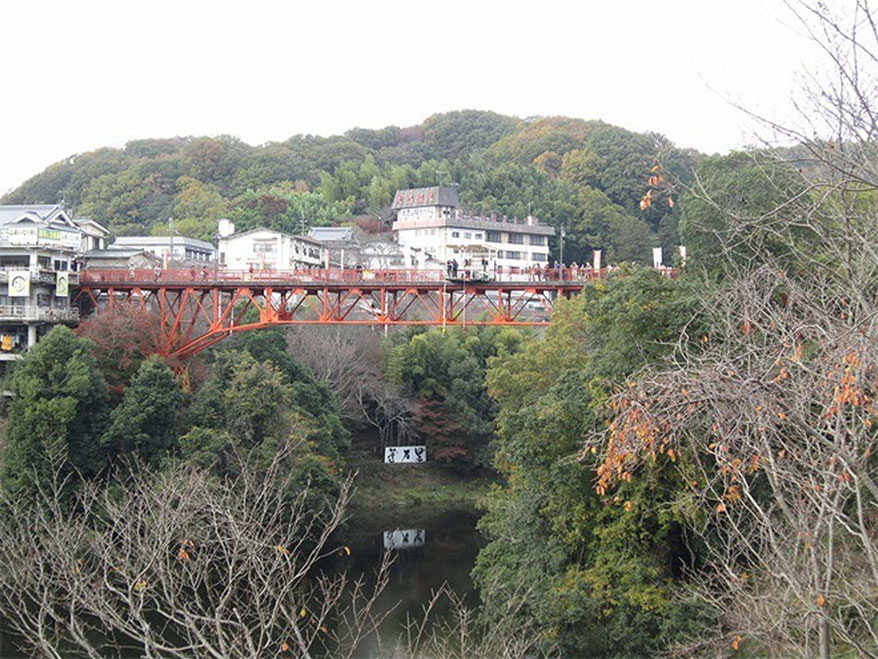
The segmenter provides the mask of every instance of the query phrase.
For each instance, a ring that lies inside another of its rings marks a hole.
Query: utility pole
[[[563,255],[564,257],[564,239],[566,235],[564,225],[562,225],[560,229],[560,249],[559,262],[563,267],[564,260]]]
[[[169,226],[169,233],[170,237],[169,242],[169,246],[168,263],[165,267],[169,267],[174,258],[174,237],[173,218],[169,216],[168,220]]]

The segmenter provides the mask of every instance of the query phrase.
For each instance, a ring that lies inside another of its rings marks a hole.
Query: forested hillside
[[[339,136],[296,135],[287,140],[253,147],[231,136],[134,140],[121,149],[103,148],[57,162],[2,198],[3,203],[66,203],[77,215],[90,217],[108,226],[117,235],[167,232],[167,218],[174,217],[178,231],[196,238],[211,239],[217,217],[230,217],[243,229],[264,225],[291,232],[366,215],[388,222],[392,194],[396,189],[454,181],[459,183],[462,203],[473,212],[523,217],[529,213],[552,225],[566,227],[565,261],[588,261],[592,249],[602,247],[612,260],[648,260],[650,246],[674,247],[677,243],[678,210],[671,196],[661,195],[643,211],[639,200],[650,188],[650,170],[659,159],[666,170],[686,183],[699,154],[677,148],[661,135],[636,133],[601,122],[561,117],[522,119],[482,111],[466,110],[433,115],[421,124],[405,128],[390,126],[377,130],[354,128]]]

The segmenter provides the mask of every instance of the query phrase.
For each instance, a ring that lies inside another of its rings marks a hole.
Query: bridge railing
[[[311,284],[316,283],[351,283],[372,281],[385,283],[442,282],[446,273],[442,270],[395,269],[391,270],[341,269],[249,270],[231,270],[210,268],[171,269],[126,269],[122,268],[106,269],[85,269],[80,274],[80,281],[84,284],[106,284],[155,283],[178,284],[203,283],[207,284],[268,283],[274,282]]]
[[[106,269],[87,269],[80,272],[80,284],[136,284],[153,285],[157,283],[171,285],[201,284],[205,285],[232,284],[261,284],[278,283],[312,285],[316,283],[350,284],[363,283],[435,283],[445,281],[476,281],[517,283],[542,282],[574,283],[604,278],[616,268],[611,267],[595,270],[589,267],[502,269],[487,272],[480,269],[459,268],[453,275],[444,269],[421,270],[415,269],[341,269],[337,268],[280,270],[231,270],[213,267],[182,269],[126,269],[122,268]],[[657,268],[662,274],[672,277],[676,276],[676,270],[669,268]]]

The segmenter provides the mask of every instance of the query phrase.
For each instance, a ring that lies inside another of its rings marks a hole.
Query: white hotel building
[[[432,258],[444,264],[456,259],[459,267],[480,270],[484,267],[491,273],[515,274],[533,266],[547,267],[549,259],[549,239],[556,233],[553,227],[541,225],[536,218],[529,217],[525,220],[465,215],[460,211],[456,186],[436,186],[432,187],[397,191],[392,208],[397,211],[397,218],[392,227],[400,246],[421,250]]]

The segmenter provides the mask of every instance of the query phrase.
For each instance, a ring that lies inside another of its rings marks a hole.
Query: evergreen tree
[[[17,492],[28,491],[51,477],[54,468],[62,476],[76,469],[88,478],[96,474],[106,465],[106,454],[99,440],[106,427],[108,414],[108,395],[107,386],[92,355],[90,342],[77,337],[69,328],[60,325],[53,328],[41,341],[31,348],[16,366],[9,386],[13,394],[9,409],[9,421],[6,428],[2,472],[2,481],[5,487]]]
[[[121,403],[112,411],[110,427],[102,439],[102,443],[113,452],[122,455],[136,454],[145,463],[155,466],[176,444],[176,426],[174,422],[179,408],[183,400],[183,395],[171,371],[158,356],[153,356],[143,362],[126,390]]]

